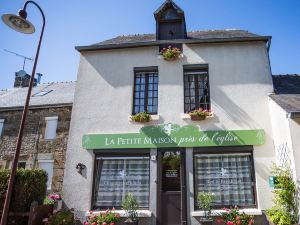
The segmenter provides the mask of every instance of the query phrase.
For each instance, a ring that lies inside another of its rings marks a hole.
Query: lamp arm
[[[38,60],[41,44],[44,32],[45,24],[45,16],[42,10],[38,4],[33,1],[26,1],[24,5],[23,10],[26,12],[27,5],[30,3],[36,6],[39,10],[41,14],[43,19],[43,23],[41,31],[35,58],[32,73],[30,80],[28,89],[27,96],[23,110],[22,117],[19,130],[15,153],[12,167],[7,190],[1,218],[1,225],[7,225],[7,222],[10,205],[15,177],[20,153],[24,129],[25,127],[25,123],[29,107],[29,103],[33,85],[34,81],[34,77]]]

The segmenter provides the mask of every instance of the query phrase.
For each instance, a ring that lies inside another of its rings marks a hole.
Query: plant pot
[[[191,120],[195,121],[199,121],[207,119],[206,118],[206,116],[204,115],[190,115],[191,119]]]
[[[213,220],[212,219],[202,218],[201,218],[199,222],[200,222],[201,225],[213,225]]]
[[[137,220],[135,221],[125,221],[125,224],[128,225],[138,225],[139,221]]]

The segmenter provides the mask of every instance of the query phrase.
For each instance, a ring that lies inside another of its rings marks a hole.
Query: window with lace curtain
[[[194,164],[195,172],[194,170],[195,182],[195,194],[202,192],[209,192],[214,193],[215,197],[213,204],[215,208],[237,206],[241,208],[248,208],[255,207],[256,203],[255,196],[255,183],[252,160],[252,153],[237,153],[215,154],[198,154],[197,152],[194,156]]]
[[[96,160],[95,175],[94,198],[94,209],[105,209],[114,207],[120,210],[122,201],[128,193],[132,193],[137,200],[140,208],[144,208],[145,209],[149,208],[149,179],[150,170],[149,165],[150,161],[148,156],[128,156],[124,157],[97,157]]]

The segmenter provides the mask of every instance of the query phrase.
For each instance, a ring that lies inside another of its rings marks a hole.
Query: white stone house
[[[69,136],[64,179],[63,196],[67,207],[76,209],[77,215],[83,222],[89,210],[99,211],[114,207],[122,213],[121,202],[127,193],[133,193],[140,204],[140,224],[185,224],[194,225],[199,224],[199,217],[204,214],[197,206],[197,195],[201,192],[213,192],[216,197],[214,204],[214,212],[220,212],[221,208],[237,205],[246,212],[257,216],[257,220],[263,224],[262,210],[272,206],[272,190],[269,186],[270,166],[276,159],[272,134],[269,104],[269,94],[273,92],[272,78],[268,52],[271,37],[258,35],[242,30],[217,30],[186,32],[184,12],[172,1],[168,0],[154,13],[157,25],[156,34],[121,36],[92,45],[75,47],[80,53],[80,62]],[[179,59],[172,61],[167,61],[159,54],[161,49],[170,45],[180,48],[183,53]],[[200,107],[213,111],[213,116],[201,121],[193,121],[187,113]],[[150,113],[153,119],[147,123],[133,122],[129,117],[144,110]]]

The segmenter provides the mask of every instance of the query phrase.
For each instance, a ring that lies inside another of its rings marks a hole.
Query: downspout
[[[34,147],[35,151],[33,159],[34,160],[33,164],[33,168],[36,168],[37,164],[36,166],[37,162],[37,158],[39,151],[38,144],[39,146],[40,134],[40,130],[41,120],[41,116],[39,116],[38,124],[35,137],[35,145]]]

